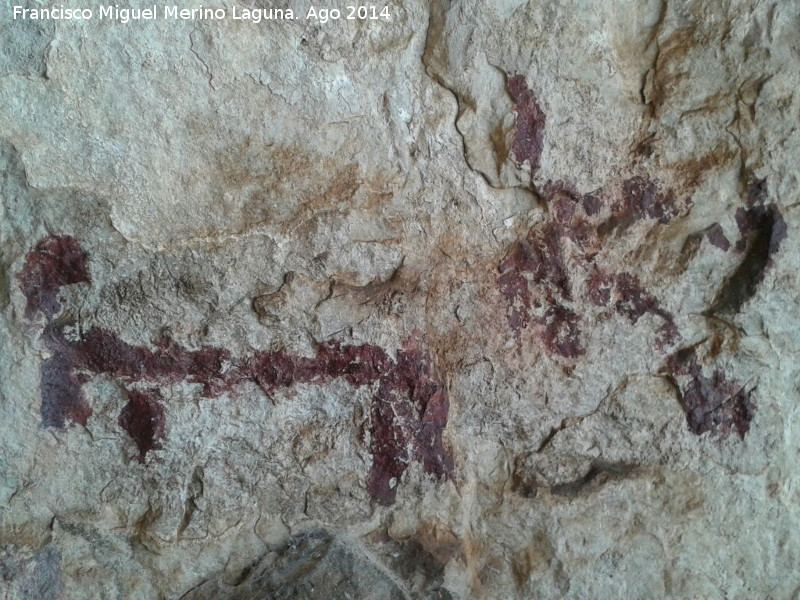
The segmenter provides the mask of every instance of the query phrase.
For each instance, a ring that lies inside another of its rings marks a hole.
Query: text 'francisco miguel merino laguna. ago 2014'
[[[177,6],[162,6],[160,11],[156,4],[146,8],[120,8],[116,6],[103,6],[96,12],[88,8],[66,8],[62,5],[59,7],[30,9],[14,5],[13,20],[90,20],[96,17],[102,20],[112,20],[120,22],[156,20],[160,18],[164,20],[223,20],[227,19],[251,21],[255,23],[272,20],[314,20],[324,23],[330,20],[389,20],[391,16],[389,6],[357,5],[347,6],[343,9],[324,9],[311,6],[305,14],[297,14],[291,9],[268,8],[270,9],[248,8],[233,6],[228,14],[228,9],[199,7],[188,9],[182,9]]]

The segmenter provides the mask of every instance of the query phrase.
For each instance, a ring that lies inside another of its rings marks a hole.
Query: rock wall
[[[392,0],[389,19],[306,20],[310,2],[293,0],[294,20],[14,20],[11,2],[0,7],[0,598],[68,598],[305,599],[794,598],[800,596],[800,393],[800,305],[798,227],[800,140],[800,6],[796,2],[736,0],[642,1]]]

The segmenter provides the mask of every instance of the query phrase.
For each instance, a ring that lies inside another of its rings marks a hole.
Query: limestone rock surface
[[[372,599],[795,598],[800,596],[800,282],[800,185],[800,3],[780,0],[600,0],[596,2],[500,0],[389,0],[389,19],[363,20],[330,20],[305,19],[310,1],[291,0],[294,20],[19,21],[9,1],[0,7],[0,599]]]

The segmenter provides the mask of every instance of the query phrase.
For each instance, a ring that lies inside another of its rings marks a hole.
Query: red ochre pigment
[[[664,226],[677,217],[688,203],[679,201],[672,190],[661,191],[658,182],[637,175],[623,181],[617,193],[598,190],[583,195],[568,181],[547,182],[539,193],[547,204],[550,219],[528,231],[526,238],[513,244],[499,265],[498,289],[506,305],[507,324],[519,343],[525,330],[530,327],[546,351],[559,359],[572,360],[586,353],[580,339],[583,316],[575,311],[579,301],[626,316],[634,325],[647,313],[661,320],[657,349],[663,352],[681,339],[673,315],[629,272],[609,272],[594,261],[601,248],[638,221]],[[765,204],[768,196],[765,179],[753,179],[747,190],[744,205],[735,215],[740,237],[734,248],[743,257],[739,265],[722,285],[708,313],[737,313],[754,295],[788,230],[776,204]],[[665,373],[675,380],[689,429],[698,435],[708,431],[725,437],[733,430],[743,439],[753,418],[754,405],[738,383],[730,382],[718,368],[710,368],[710,375],[705,375],[694,354],[686,355],[680,350],[667,359]],[[532,177],[540,165],[546,118],[522,75],[514,75],[508,79],[507,90],[515,105],[516,119],[512,149],[517,162],[530,161]],[[726,253],[732,246],[718,222],[693,235],[697,243],[705,236],[709,243]]]
[[[157,388],[146,391],[130,388],[131,384],[142,382],[155,386],[181,381],[201,385],[201,396],[211,398],[228,393],[249,380],[268,394],[301,383],[323,385],[341,377],[355,387],[378,383],[371,407],[370,447],[374,462],[366,485],[373,500],[386,506],[394,502],[397,485],[411,460],[421,463],[425,472],[441,479],[452,477],[453,462],[441,439],[447,423],[449,405],[445,388],[433,377],[429,357],[418,339],[408,340],[392,359],[384,349],[373,345],[342,345],[336,342],[317,344],[315,358],[295,356],[284,352],[260,352],[248,357],[234,357],[228,350],[209,346],[190,351],[169,338],[160,339],[150,347],[130,345],[113,333],[96,327],[77,335],[66,335],[66,325],[53,318],[61,310],[58,295],[62,285],[91,282],[86,264],[87,256],[72,237],[63,236],[43,239],[28,256],[20,280],[30,318],[41,312],[46,320],[42,338],[52,355],[41,366],[41,413],[43,427],[64,428],[71,422],[85,425],[92,412],[81,386],[92,376],[102,374],[115,378],[126,387],[129,401],[119,416],[119,424],[134,439],[142,463],[148,451],[161,448],[164,431],[164,413]]]

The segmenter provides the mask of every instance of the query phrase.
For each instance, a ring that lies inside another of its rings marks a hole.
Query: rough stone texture
[[[800,3],[775,0],[670,0],[575,2],[396,0],[390,21],[297,21],[12,22],[10,2],[0,10],[0,598],[360,598],[792,598],[800,595],[800,470],[798,226],[800,142]],[[299,0],[291,6],[304,15],[310,2]]]

